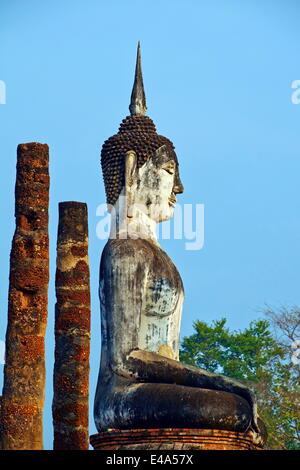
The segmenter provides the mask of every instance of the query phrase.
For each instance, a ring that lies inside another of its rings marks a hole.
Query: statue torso
[[[179,333],[181,317],[182,305],[184,297],[182,281],[180,276],[175,266],[172,261],[164,251],[158,246],[153,252],[153,256],[152,263],[150,263],[141,310],[141,319],[138,348],[145,350],[155,352],[173,359],[178,359],[179,351]]]
[[[114,361],[120,363],[125,355],[131,350],[136,348],[153,352],[178,360],[179,348],[179,334],[182,306],[184,295],[182,280],[174,264],[169,257],[160,247],[149,241],[140,239],[136,240],[127,240],[110,240],[104,249],[101,261],[100,276],[100,291],[102,322],[102,368],[106,367],[108,362]]]

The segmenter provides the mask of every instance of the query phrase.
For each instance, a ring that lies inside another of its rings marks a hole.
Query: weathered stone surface
[[[4,383],[3,387],[1,429],[3,449],[27,450],[43,448],[42,420],[45,380],[45,347],[44,340],[47,318],[48,298],[49,262],[48,214],[49,192],[49,152],[47,144],[30,143],[18,145],[17,153],[17,172],[15,192],[15,207],[16,227],[10,257],[10,275],[8,309],[8,322],[6,336],[6,363],[4,369]]]
[[[108,450],[112,451],[127,450],[262,450],[264,443],[256,440],[255,434],[251,431],[245,433],[241,433],[223,430],[206,429],[166,428],[154,429],[148,428],[146,429],[112,430],[96,434],[90,437],[90,441],[95,450]]]
[[[88,256],[88,229],[87,208],[86,204],[77,202],[65,202],[59,204],[59,219],[57,249],[56,290],[57,301],[55,311],[55,352],[53,412],[54,436],[54,450],[84,450],[88,449],[88,407],[89,373],[90,333],[90,286]]]

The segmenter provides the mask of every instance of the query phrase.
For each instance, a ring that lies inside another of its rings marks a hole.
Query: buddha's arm
[[[119,375],[127,376],[125,364],[128,352],[138,347],[139,331],[142,301],[147,280],[148,264],[144,244],[139,240],[113,240],[108,242],[102,254],[100,269],[100,292],[102,323],[102,355],[105,359],[106,368]]]
[[[128,377],[135,378],[143,382],[175,383],[175,384],[223,391],[238,394],[247,400],[253,412],[253,423],[255,430],[258,430],[257,425],[257,416],[256,401],[253,393],[244,385],[234,380],[221,375],[215,374],[199,368],[193,367],[148,351],[138,350],[133,350],[128,355],[124,364],[123,374]]]

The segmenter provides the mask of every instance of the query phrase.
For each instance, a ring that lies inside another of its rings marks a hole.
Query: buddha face
[[[176,200],[176,195],[183,192],[184,188],[180,180],[177,157],[174,151],[169,149],[165,144],[156,151],[154,156],[147,161],[143,166],[133,172],[136,175],[133,178],[131,202],[140,210],[157,223],[168,220],[173,216]]]

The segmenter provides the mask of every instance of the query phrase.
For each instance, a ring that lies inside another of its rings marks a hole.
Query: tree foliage
[[[203,321],[198,320],[194,324],[195,333],[183,339],[180,354],[180,361],[237,379],[253,389],[257,397],[259,415],[264,421],[269,432],[268,448],[275,449],[300,449],[300,368],[297,348],[300,343],[300,310],[296,308],[292,309],[281,308],[278,312],[268,308],[265,312],[268,318],[252,321],[249,326],[241,331],[232,331],[227,327],[225,318],[215,321],[210,325]]]

